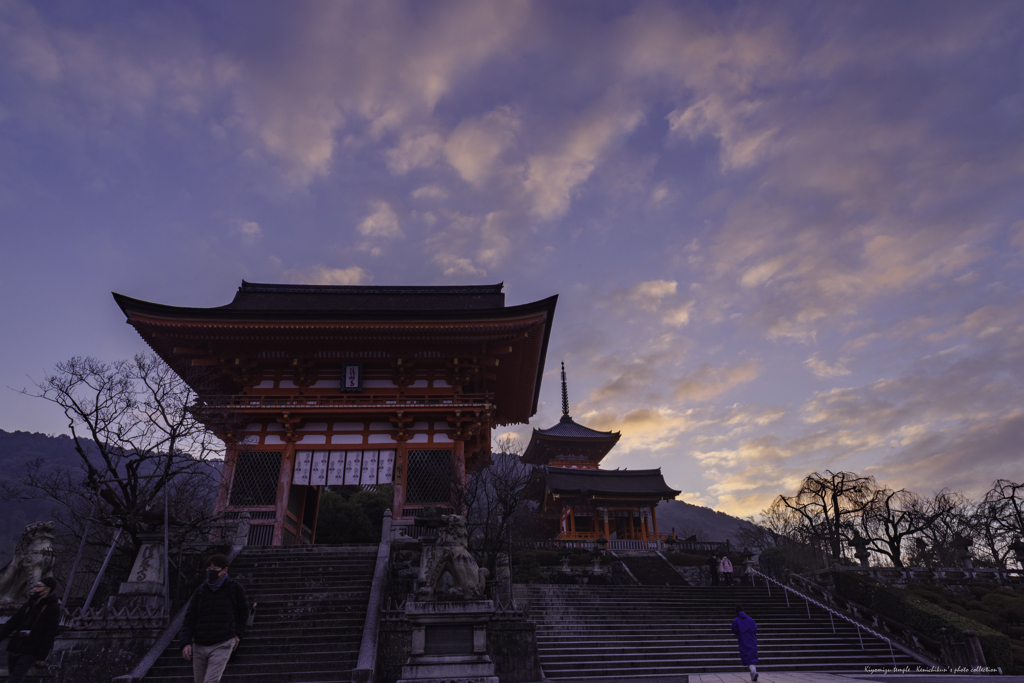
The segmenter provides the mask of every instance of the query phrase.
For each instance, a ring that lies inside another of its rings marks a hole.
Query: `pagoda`
[[[227,446],[215,512],[231,518],[247,511],[251,519],[249,542],[254,545],[289,545],[314,543],[321,487],[393,485],[395,529],[409,528],[426,507],[451,508],[455,488],[465,482],[466,473],[489,462],[492,427],[527,422],[536,411],[545,358],[557,296],[522,305],[505,307],[502,284],[478,286],[335,286],[243,283],[230,304],[209,308],[187,308],[151,303],[114,293],[115,300],[139,335],[198,395],[197,413]]]
[[[658,531],[655,510],[660,501],[673,499],[681,493],[667,486],[660,469],[642,470],[600,470],[600,463],[617,443],[622,433],[597,431],[576,423],[570,416],[565,368],[562,362],[562,416],[557,424],[548,429],[534,429],[529,443],[522,457],[522,462],[536,466],[537,472],[528,490],[531,497],[539,499],[541,516],[558,519],[558,532],[554,539],[564,541],[591,541],[602,537],[610,541],[656,541],[670,536]]]

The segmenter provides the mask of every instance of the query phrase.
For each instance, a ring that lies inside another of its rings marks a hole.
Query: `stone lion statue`
[[[419,596],[423,601],[436,599],[438,590],[445,572],[450,573],[454,582],[454,588],[451,592],[451,598],[478,599],[483,596],[488,570],[480,567],[468,549],[468,534],[465,516],[453,514],[440,516],[443,524],[440,528],[438,538],[427,561],[423,574],[423,581],[419,589]]]
[[[52,575],[55,554],[53,544],[55,524],[51,522],[36,522],[25,527],[15,550],[13,559],[0,571],[0,604],[20,603],[26,599],[34,586],[41,578]]]

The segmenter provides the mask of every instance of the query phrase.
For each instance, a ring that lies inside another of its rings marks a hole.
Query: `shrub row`
[[[943,609],[905,591],[880,584],[873,580],[853,573],[843,572],[833,572],[832,577],[839,595],[871,609],[900,623],[937,639],[941,636],[940,629],[945,628],[957,635],[966,630],[974,630],[979,640],[989,668],[1001,667],[1004,673],[1009,672],[1013,665],[1009,637],[977,621]]]

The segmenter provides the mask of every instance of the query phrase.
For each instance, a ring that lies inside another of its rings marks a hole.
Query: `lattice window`
[[[408,470],[406,502],[412,504],[450,504],[452,496],[452,452],[448,450],[419,450],[408,452]]]
[[[258,505],[274,505],[276,501],[278,480],[281,466],[282,452],[243,451],[238,453],[230,500],[230,506]]]

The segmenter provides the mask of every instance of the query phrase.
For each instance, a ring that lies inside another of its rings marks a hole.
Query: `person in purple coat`
[[[736,635],[742,664],[749,666],[751,681],[756,682],[759,678],[755,667],[758,662],[757,645],[757,623],[745,613],[740,606],[736,610],[737,615],[733,621],[731,627],[732,633]]]

